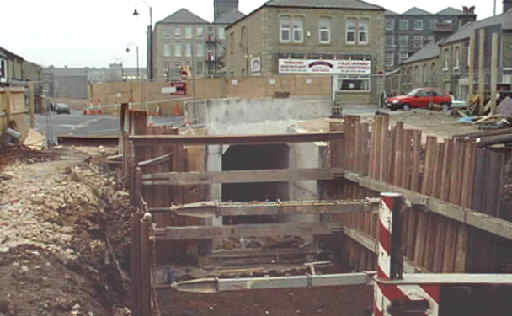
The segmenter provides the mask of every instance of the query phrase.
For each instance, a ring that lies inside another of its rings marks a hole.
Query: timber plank
[[[456,251],[455,260],[454,273],[462,273],[466,272],[466,261],[468,256],[467,252],[468,246],[468,229],[467,225],[463,224],[457,224],[458,228],[457,229],[457,234]]]
[[[446,219],[440,216],[437,216],[437,225],[435,242],[432,246],[435,248],[433,265],[432,270],[434,272],[442,272],[443,266],[444,251],[445,247],[446,225]]]
[[[441,197],[441,186],[443,166],[443,157],[444,153],[445,143],[436,143],[436,147],[437,147],[435,152],[436,154],[434,158],[433,188],[432,192],[432,196],[439,198]]]
[[[413,138],[412,161],[412,165],[411,186],[411,190],[415,192],[420,192],[421,188],[420,183],[420,164],[421,144],[422,132],[419,130],[413,130]]]
[[[457,230],[456,223],[450,220],[447,220],[445,228],[446,228],[446,233],[444,251],[444,256],[443,267],[442,272],[446,273],[450,272],[454,272],[455,266],[455,258],[457,242]]]
[[[380,164],[379,172],[380,170],[379,176],[380,180],[386,182],[386,175],[388,162],[386,158],[386,152],[388,148],[389,144],[387,141],[387,135],[389,127],[389,123],[390,119],[388,115],[381,115],[382,118],[381,123],[380,141],[379,146],[380,146],[379,153],[379,166]]]

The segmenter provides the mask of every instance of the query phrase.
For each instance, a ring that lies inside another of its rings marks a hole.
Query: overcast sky
[[[90,0],[86,1],[70,0],[3,0],[1,5],[0,32],[0,46],[5,48],[29,60],[45,66],[52,65],[59,67],[107,67],[109,63],[122,61],[124,65],[135,66],[136,58],[134,51],[126,54],[126,47],[139,45],[141,52],[141,64],[145,66],[146,54],[145,26],[149,24],[149,10],[142,0]],[[421,8],[434,13],[449,6],[459,9],[464,5],[469,6],[475,5],[478,20],[492,15],[494,1],[458,0],[367,0],[396,12],[401,13],[414,6]],[[209,21],[213,20],[213,0],[189,0],[183,1],[161,0],[146,0],[153,8],[153,19],[155,23],[183,7]],[[261,6],[267,0],[239,0],[240,11],[246,14]],[[502,0],[497,0],[497,13],[502,13],[503,9]],[[136,17],[131,14],[136,7],[142,15]]]

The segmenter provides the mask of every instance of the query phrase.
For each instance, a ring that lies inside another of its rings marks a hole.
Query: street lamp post
[[[126,52],[129,53],[130,51],[130,46],[135,46],[136,48],[136,63],[137,67],[136,70],[137,78],[139,79],[140,83],[140,99],[141,107],[145,106],[144,102],[143,83],[143,77],[140,71],[139,60],[139,46],[132,43],[130,43],[126,49]]]
[[[143,3],[148,7],[149,11],[150,24],[148,25],[147,30],[147,70],[148,78],[149,80],[153,80],[153,54],[152,56],[153,50],[153,26],[153,18],[152,9],[151,5],[147,2],[143,0],[138,1]],[[134,17],[140,15],[136,8],[133,13]]]

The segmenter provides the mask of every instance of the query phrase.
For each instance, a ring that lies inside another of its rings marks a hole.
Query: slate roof
[[[432,42],[425,46],[410,57],[404,62],[403,63],[405,64],[433,58],[440,56],[441,51],[440,48],[439,43],[434,43]]]
[[[352,9],[375,10],[383,10],[385,9],[377,5],[366,2],[359,0],[314,0],[316,1],[308,0],[269,0],[263,5],[269,7],[287,7],[310,8],[324,8],[347,9]]]
[[[210,23],[206,20],[205,20],[186,9],[182,8],[157,23],[158,24],[208,24]]]
[[[468,23],[463,26],[456,32],[441,43],[441,45],[463,40],[469,38],[474,31],[478,29],[494,25],[502,25],[503,30],[512,30],[512,26],[509,21],[512,20],[512,11],[509,11],[500,15],[490,17],[486,19],[472,22]]]
[[[385,13],[385,15],[399,15],[399,14],[395,12],[390,10],[386,10]]]
[[[412,8],[403,13],[403,15],[431,15],[431,13],[425,10],[415,7]]]
[[[438,15],[448,15],[452,16],[457,15],[463,15],[463,11],[461,10],[456,9],[451,7],[448,7],[442,10],[435,14]]]
[[[246,16],[245,15],[245,14],[236,9],[224,13],[217,18],[213,23],[218,24],[230,24]]]

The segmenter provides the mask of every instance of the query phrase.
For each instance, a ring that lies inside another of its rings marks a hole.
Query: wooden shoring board
[[[406,212],[410,215],[408,215],[407,231],[407,235],[406,254],[409,259],[409,260],[414,261],[414,257],[416,240],[418,237],[416,231],[417,233],[417,227],[418,219],[417,212],[413,209],[415,208],[408,208]]]
[[[403,155],[403,160],[402,165],[403,163],[404,168],[402,172],[402,187],[409,189],[411,188],[412,163],[412,141],[413,133],[411,129],[406,129],[403,133],[402,149]]]
[[[441,189],[439,199],[448,203],[450,195],[451,177],[451,173],[454,167],[452,167],[453,161],[453,141],[449,140],[446,140],[444,146],[444,150],[442,164],[442,172],[440,185]]]
[[[402,176],[402,172],[404,167],[402,161],[403,151],[402,153],[403,148],[402,144],[403,138],[403,122],[397,122],[395,126],[394,142],[393,148],[394,156],[393,163],[394,161],[393,175],[393,179],[392,183],[393,185],[402,187],[402,182],[401,184]]]
[[[346,116],[344,119],[344,127],[343,125],[345,140],[345,148],[344,152],[345,154],[345,161],[344,165],[347,170],[353,170],[353,156],[354,156],[352,143],[353,145],[353,131],[352,127],[353,117],[351,116]]]
[[[361,131],[360,136],[361,134],[361,169],[359,174],[363,175],[364,176],[368,175],[369,171],[370,151],[370,138],[369,124],[367,123],[361,123],[360,125]]]
[[[446,232],[444,250],[443,267],[442,272],[447,273],[454,272],[455,266],[455,261],[457,241],[457,223],[451,220],[447,219],[445,228]]]
[[[464,156],[463,175],[462,182],[461,203],[462,207],[471,208],[472,193],[472,189],[474,181],[473,177],[474,173],[473,172],[475,168],[475,146],[470,142],[464,142]]]
[[[486,197],[486,213],[495,217],[499,218],[503,216],[501,213],[501,202],[503,198],[503,185],[504,180],[503,169],[505,162],[505,158],[503,153],[488,150],[489,160],[489,169],[485,178]]]
[[[435,150],[436,155],[434,158],[433,181],[433,189],[431,195],[432,196],[440,199],[441,193],[442,170],[443,168],[443,159],[445,143],[437,143],[436,141],[436,152]]]
[[[329,142],[330,150],[330,158],[331,164],[329,165],[333,168],[344,168],[344,138],[337,138]],[[330,122],[330,131],[343,131],[343,124],[336,122]]]
[[[352,125],[353,133],[354,145],[353,150],[354,154],[353,161],[352,170],[354,170],[359,174],[361,174],[361,157],[362,153],[361,144],[361,138],[360,121],[360,117],[356,117],[353,122],[353,127]]]
[[[409,217],[414,215],[409,212],[408,212],[404,209],[400,212],[401,216],[401,253],[404,258],[408,257],[407,256],[407,252],[408,239],[409,226],[408,228]]]
[[[376,164],[376,128],[377,124],[375,119],[371,124],[371,134],[369,146],[369,159],[368,176],[375,179],[375,175],[376,173],[375,171],[376,167],[375,162]]]
[[[419,130],[413,130],[412,143],[413,148],[412,149],[412,164],[411,187],[411,191],[420,192],[421,188],[420,176],[421,152],[421,146],[422,132]]]
[[[433,178],[432,180],[433,174],[433,166],[435,154],[437,138],[430,136],[427,137],[425,160],[424,164],[423,181],[421,191],[422,194],[427,195],[431,195],[432,190]]]
[[[466,266],[468,255],[467,251],[468,249],[468,229],[467,225],[458,223],[457,226],[457,239],[455,253],[455,259],[454,272],[459,273],[463,273],[467,271],[467,266]]]
[[[484,182],[486,175],[486,169],[485,169],[488,165],[487,149],[481,148],[477,148],[476,152],[473,188],[474,192],[472,202],[472,209],[477,210],[483,212],[485,211],[485,194],[486,188]]]
[[[375,140],[375,171],[375,175],[374,179],[381,181],[381,174],[383,161],[381,159],[381,150],[382,134],[383,116],[376,116],[375,121],[376,125]]]
[[[452,163],[451,181],[450,190],[450,202],[457,205],[460,205],[461,196],[462,188],[462,174],[464,154],[464,145],[462,141],[456,141],[453,146],[453,154],[454,152]]]
[[[386,181],[386,174],[388,171],[388,162],[386,153],[389,148],[389,143],[387,143],[387,137],[389,126],[390,117],[383,114],[380,127],[381,128],[379,146],[380,146],[379,153],[379,166],[380,164],[379,173],[379,179],[382,181]]]
[[[428,226],[426,242],[425,247],[426,255],[423,261],[423,265],[427,270],[432,271],[434,266],[434,261],[435,253],[439,250],[435,247],[436,235],[437,228],[439,221],[439,216],[432,213],[428,213]]]
[[[422,266],[424,255],[425,257],[425,249],[428,219],[426,213],[422,211],[417,211],[416,213],[418,218],[416,234],[416,239],[414,249],[414,258],[413,262],[418,266]]]
[[[442,272],[445,245],[446,227],[446,219],[438,215],[436,217],[437,224],[436,226],[435,237],[435,241],[432,246],[436,250],[434,253],[434,257],[432,269],[433,272],[438,272],[438,273]]]

